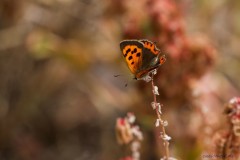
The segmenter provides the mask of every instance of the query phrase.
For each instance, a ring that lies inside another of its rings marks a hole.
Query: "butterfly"
[[[148,40],[142,39],[144,40],[124,40],[120,42],[120,48],[127,63],[128,67],[130,70],[134,75],[134,79],[140,79],[146,75],[151,71],[157,68],[161,65],[166,61],[165,55],[160,56],[161,52],[160,51],[156,46],[156,44]]]

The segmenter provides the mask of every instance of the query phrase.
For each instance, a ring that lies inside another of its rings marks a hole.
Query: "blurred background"
[[[170,122],[166,132],[173,138],[170,142],[171,155],[180,160],[200,160],[203,153],[214,153],[215,142],[213,137],[220,130],[227,128],[226,117],[223,113],[225,103],[235,96],[239,96],[240,88],[240,44],[240,1],[216,0],[105,0],[101,1],[93,0],[0,0],[0,160],[116,160],[128,154],[123,148],[117,144],[115,136],[115,120],[130,111],[135,114],[144,136],[141,151],[141,160],[158,160],[164,153],[162,143],[158,138],[159,132],[154,125],[156,116],[150,105],[153,100],[150,83],[128,80],[133,77],[127,67],[119,47],[120,40],[129,39],[148,39],[155,42],[167,58],[166,62],[158,71],[155,81],[159,88],[160,95],[158,99],[163,105],[163,118]],[[124,75],[116,78],[116,74]],[[127,81],[129,86],[124,87]]]

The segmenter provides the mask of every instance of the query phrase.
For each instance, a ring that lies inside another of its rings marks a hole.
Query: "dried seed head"
[[[157,86],[154,86],[153,90],[153,94],[158,95],[159,95],[158,88]]]
[[[166,134],[165,135],[161,135],[161,138],[165,141],[170,141],[171,139],[171,137]]]
[[[155,126],[158,127],[159,127],[160,123],[160,119],[156,119]]]
[[[157,69],[155,69],[150,72],[154,75],[158,74],[157,73]]]
[[[152,102],[151,105],[154,111],[156,108],[156,103],[154,102]]]
[[[133,126],[131,129],[132,133],[138,140],[142,140],[143,138],[142,132],[140,131],[139,126]]]
[[[161,123],[164,127],[168,126],[168,121],[164,120],[166,121],[162,121]]]
[[[133,124],[135,122],[136,118],[134,114],[130,112],[128,112],[127,115],[127,119],[130,124]]]
[[[138,80],[142,80],[146,82],[150,82],[152,79],[149,75],[148,73],[147,75],[146,75],[143,77],[136,79]]]
[[[129,142],[132,141],[133,137],[131,130],[131,128],[129,122],[127,121],[123,118],[118,118],[116,122],[116,128],[115,126],[116,131],[116,135],[117,141],[120,145],[125,144],[131,143]]]

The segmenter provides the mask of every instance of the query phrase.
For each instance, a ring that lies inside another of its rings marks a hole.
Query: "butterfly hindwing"
[[[155,44],[150,41],[146,40],[139,40],[144,44],[143,55],[142,65],[139,71],[140,72],[144,71],[148,72],[152,70],[153,69],[157,68],[160,64],[159,63],[159,59],[160,51],[156,46]]]
[[[144,48],[143,51],[143,55],[142,64],[136,75],[137,78],[140,78],[152,70],[159,67],[160,63],[159,65],[159,55],[160,54],[156,55],[152,53],[151,52],[149,49]]]
[[[120,43],[120,49],[122,50],[123,56],[124,56],[128,66],[130,70],[133,74],[136,74],[141,66],[142,66],[142,60],[144,45],[140,41],[134,40],[125,40],[121,42]]]

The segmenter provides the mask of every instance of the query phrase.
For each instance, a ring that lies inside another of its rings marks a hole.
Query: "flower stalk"
[[[154,85],[154,76],[156,72],[152,72],[151,75],[151,80],[153,96],[153,100],[154,100],[151,105],[152,105],[153,109],[155,110],[157,115],[157,119],[155,125],[156,127],[160,127],[161,129],[161,133],[160,137],[161,137],[164,143],[163,144],[165,148],[165,158],[168,160],[169,158],[169,143],[170,145],[169,140],[172,138],[166,134],[166,130],[165,127],[167,126],[168,122],[163,120],[162,121],[161,113],[162,115],[161,106],[157,101],[157,99],[156,95],[159,95],[158,91],[158,87]]]

